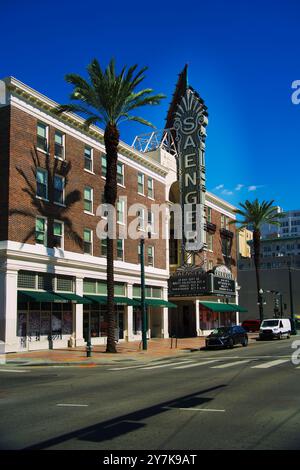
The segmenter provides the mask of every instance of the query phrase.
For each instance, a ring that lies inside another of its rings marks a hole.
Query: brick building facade
[[[56,103],[14,78],[10,77],[0,82],[0,218],[0,339],[4,345],[5,352],[53,347],[65,347],[69,344],[84,345],[87,339],[87,329],[91,328],[92,344],[104,344],[106,340],[106,244],[98,238],[96,229],[100,218],[96,208],[102,203],[107,163],[102,130],[92,125],[88,131],[84,129],[82,118],[69,112],[58,117],[53,113]],[[151,204],[172,204],[171,194],[177,179],[175,156],[161,150],[159,155],[152,152],[144,153],[122,142],[119,147],[118,168],[117,240],[115,250],[115,298],[117,314],[116,339],[130,341],[141,338],[139,241],[129,238],[122,239],[123,228],[139,215],[141,231],[146,233],[148,224],[152,223]],[[170,271],[175,267],[170,258],[169,238],[156,237],[155,233],[145,241],[145,266],[148,321],[148,337],[169,337],[168,282]],[[236,239],[233,227],[228,225],[229,220],[234,219],[233,206],[207,192],[206,202],[207,234],[207,247],[205,251],[205,270],[212,270],[215,266],[226,264],[236,279]],[[169,234],[169,219],[161,216],[158,229]],[[127,216],[127,208],[135,204],[143,206],[138,214]],[[197,319],[196,328],[187,330],[189,334],[203,334]]]

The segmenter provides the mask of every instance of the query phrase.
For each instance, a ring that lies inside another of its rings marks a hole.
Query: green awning
[[[177,305],[171,302],[163,300],[164,299],[150,299],[146,298],[145,301],[146,306],[159,307],[177,308]],[[139,306],[141,305],[141,300],[142,299],[138,298],[133,299],[138,302]]]
[[[18,301],[23,302],[62,302],[63,299],[58,295],[52,292],[47,292],[29,291],[25,291],[21,290],[23,291],[18,291]]]
[[[216,312],[246,312],[248,311],[244,308],[236,304],[218,303],[220,302],[217,302],[203,301],[199,304],[210,310]]]
[[[89,294],[88,295],[84,295],[84,299],[88,300],[90,302],[88,303],[93,303],[106,304],[107,302],[107,296]],[[115,303],[119,305],[124,305],[136,306],[140,305],[134,300],[127,297],[121,297],[117,296],[119,297],[114,297],[114,299]]]
[[[64,300],[65,300],[80,304],[89,304],[90,302],[89,300],[85,299],[85,298],[73,293],[62,293],[60,294],[56,294]]]
[[[57,293],[46,291],[48,292],[32,291],[27,291],[21,290],[23,291],[18,291],[18,300],[21,302],[33,302],[31,301],[40,302],[53,302],[57,303],[62,302],[60,303],[70,302],[70,301],[82,304],[85,303],[91,303],[80,296],[73,293]]]

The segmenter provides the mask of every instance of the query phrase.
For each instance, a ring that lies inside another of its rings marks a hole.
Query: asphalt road
[[[291,363],[291,355],[297,350],[292,348],[293,341],[299,341],[298,347],[300,351],[300,335],[287,340],[253,343],[246,348],[236,347],[232,350],[202,351],[190,353],[180,357],[135,364],[131,362],[94,367],[28,367],[0,366],[0,449],[58,449],[152,450],[250,449],[300,449],[300,365]],[[295,356],[300,360],[300,353]]]

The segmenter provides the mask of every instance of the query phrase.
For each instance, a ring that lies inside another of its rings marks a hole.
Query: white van
[[[291,332],[291,324],[290,319],[284,318],[280,318],[278,319],[267,319],[262,322],[260,326],[259,334],[259,338],[261,339],[276,338],[281,339],[284,335],[289,339]]]

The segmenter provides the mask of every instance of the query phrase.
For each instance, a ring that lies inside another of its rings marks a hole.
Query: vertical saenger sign
[[[188,88],[178,104],[175,114],[174,125],[174,129],[176,133],[176,142],[178,158],[178,174],[180,189],[180,197],[182,209],[183,222],[182,235],[182,264],[184,264],[184,252],[194,252],[199,251],[203,248],[205,241],[204,225],[205,223],[204,213],[205,199],[205,161],[204,157],[205,147],[205,139],[206,135],[205,128],[207,124],[206,108],[192,89]]]

